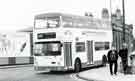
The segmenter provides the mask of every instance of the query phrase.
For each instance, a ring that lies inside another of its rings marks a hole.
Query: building
[[[118,51],[122,48],[123,38],[124,40],[123,36],[124,38],[123,33],[123,22],[122,24],[123,20],[122,17],[123,19],[120,9],[117,9],[116,12],[111,15],[111,24],[113,33],[113,41],[112,45],[115,46]],[[125,24],[125,41],[128,45],[128,48],[131,48],[128,50],[132,51],[131,46],[133,39],[133,34],[132,33],[133,29],[133,25],[131,24]],[[109,17],[109,13],[107,9],[105,8],[103,8],[102,13],[102,19],[104,20],[108,20],[109,21],[110,20]]]
[[[11,33],[7,32],[3,32],[5,33],[0,33],[0,65],[9,65],[24,64],[28,64],[32,63],[31,58],[31,51],[32,47],[31,49],[30,35],[26,33],[22,32],[13,32]]]
[[[124,38],[123,33],[124,33],[123,30],[123,22],[122,24],[123,21],[120,9],[117,9],[115,13],[113,14],[112,15],[112,24],[113,38],[113,45],[116,46],[117,50],[120,50],[122,48],[123,38],[124,40],[123,36]],[[133,29],[133,25],[131,24],[125,24],[125,41],[128,45],[128,48],[131,48],[128,50],[132,51],[131,46],[131,45],[133,38],[133,34],[132,33]]]

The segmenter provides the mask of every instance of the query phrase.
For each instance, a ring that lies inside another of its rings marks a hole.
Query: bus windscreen
[[[36,43],[34,46],[34,55],[37,56],[52,56],[61,55],[61,43],[57,43],[49,42],[51,43],[46,43],[42,42],[44,43]]]

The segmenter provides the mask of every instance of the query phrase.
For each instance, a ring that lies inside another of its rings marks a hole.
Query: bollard
[[[135,55],[131,54],[133,55],[130,55],[131,65],[131,70],[132,74],[135,74]]]
[[[119,70],[122,74],[123,72],[122,62],[118,63],[120,64],[119,66]]]

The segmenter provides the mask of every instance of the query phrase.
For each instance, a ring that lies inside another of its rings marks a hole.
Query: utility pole
[[[112,0],[110,0],[110,16],[111,20],[110,18],[111,22],[111,27],[112,25]]]
[[[126,1],[122,0],[122,5],[123,15],[122,19],[123,31],[123,42],[126,42],[125,37],[125,2]]]

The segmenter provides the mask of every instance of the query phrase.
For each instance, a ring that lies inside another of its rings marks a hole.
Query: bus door
[[[65,66],[70,67],[68,66],[72,66],[72,43],[70,42],[64,42],[64,60]]]
[[[87,54],[88,62],[89,64],[93,64],[93,41],[87,41]]]

